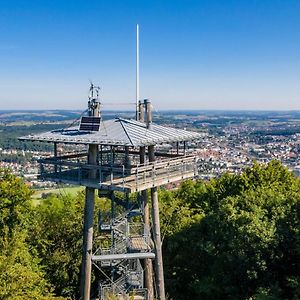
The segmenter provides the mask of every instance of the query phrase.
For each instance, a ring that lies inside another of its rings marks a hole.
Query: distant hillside
[[[79,117],[81,113],[81,111],[58,110],[38,110],[34,111],[0,111],[0,123],[24,122],[44,122],[59,121],[63,121],[75,119]]]

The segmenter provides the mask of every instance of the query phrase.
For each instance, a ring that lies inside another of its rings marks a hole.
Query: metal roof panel
[[[188,131],[160,125],[152,123],[148,129],[146,124],[135,120],[131,120],[120,118],[110,120],[101,121],[99,131],[94,131],[92,132],[79,130],[79,127],[75,127],[64,129],[51,131],[39,134],[25,136],[20,138],[22,140],[40,141],[82,144],[93,144],[135,146],[144,146],[181,141],[186,141],[200,138],[200,134],[196,132]]]

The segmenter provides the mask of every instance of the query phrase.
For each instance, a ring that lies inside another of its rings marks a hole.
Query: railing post
[[[102,167],[100,169],[100,182],[102,185],[103,180]]]
[[[122,165],[122,176],[123,188],[124,190],[125,182],[125,167],[126,166]]]
[[[153,185],[155,181],[155,165],[153,162],[152,167],[152,175],[151,173],[152,177],[151,175]]]
[[[135,174],[135,181],[136,187],[135,187],[137,191],[139,181],[138,178],[139,171],[138,170],[138,166],[137,166]]]
[[[113,178],[113,171],[111,166],[110,178],[110,182],[112,186]]]

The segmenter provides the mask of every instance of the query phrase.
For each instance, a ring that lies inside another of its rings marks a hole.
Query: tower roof
[[[71,128],[55,130],[39,134],[24,136],[19,139],[24,140],[52,142],[62,143],[83,144],[116,145],[131,146],[135,147],[152,145],[165,143],[185,141],[192,140],[200,138],[200,133],[163,126],[152,123],[149,129],[145,123],[129,119],[117,118],[111,120],[101,121],[99,131],[85,131],[79,130],[79,127],[71,127]]]

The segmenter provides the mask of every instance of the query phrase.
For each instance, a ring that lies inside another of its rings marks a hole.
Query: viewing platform
[[[53,157],[40,160],[40,179],[76,185],[81,185],[103,190],[138,192],[156,186],[161,186],[167,184],[176,182],[183,179],[192,178],[197,175],[197,159],[193,155],[165,158],[155,162],[148,162],[144,164],[139,164],[126,168],[124,164],[119,166],[99,165],[92,165],[75,161],[86,154],[73,155],[61,157]],[[90,176],[91,172],[94,173],[94,176]]]

